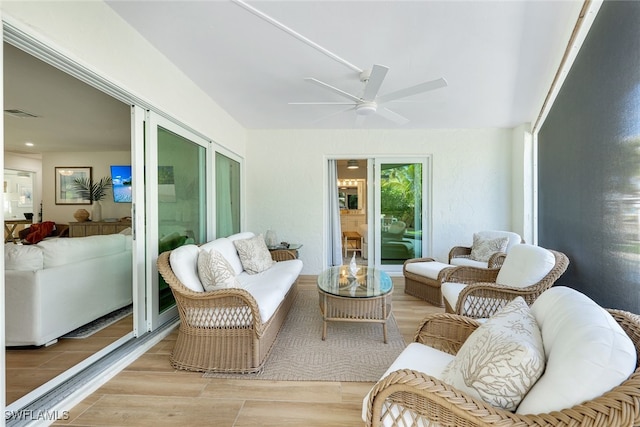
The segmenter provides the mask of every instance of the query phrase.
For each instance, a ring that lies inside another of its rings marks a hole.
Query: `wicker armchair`
[[[413,420],[415,425],[427,425],[416,419],[420,417],[442,427],[498,426],[502,427],[549,426],[595,427],[600,426],[640,426],[640,316],[619,310],[608,310],[631,339],[638,355],[635,371],[625,382],[594,399],[564,410],[534,415],[523,415],[497,408],[471,397],[436,378],[415,370],[405,369],[392,372],[376,384],[369,395],[366,417],[366,426],[388,426],[407,427],[405,415]],[[417,330],[415,341],[451,354],[456,354],[468,336],[479,326],[479,322],[462,316],[444,313],[432,315],[426,318]],[[391,415],[384,403],[391,403],[401,413]]]
[[[465,266],[457,267],[445,270],[441,286],[446,313],[455,313],[473,318],[488,318],[513,299],[520,295],[530,306],[540,294],[553,285],[556,281],[566,270],[569,264],[567,256],[560,252],[545,249],[535,246],[522,244],[514,246],[506,257],[502,267],[488,269]],[[526,257],[549,257],[548,252],[553,255],[554,262],[550,269],[545,271],[544,260],[534,260],[526,266]],[[540,278],[531,282],[531,276],[545,274]]]
[[[489,261],[485,264],[479,261],[475,261],[470,258],[472,251],[472,246],[454,246],[450,251],[448,257],[448,264],[452,265],[461,266],[465,265],[478,267],[497,268],[501,266],[504,261],[506,254],[515,244],[524,243],[524,240],[517,233],[505,231],[482,231],[475,234],[481,238],[490,239],[504,237],[509,239],[506,250],[503,252],[494,253],[488,260]]]

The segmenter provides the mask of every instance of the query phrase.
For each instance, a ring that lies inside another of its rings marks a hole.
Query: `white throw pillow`
[[[223,257],[221,253],[215,250],[200,250],[197,263],[199,277],[205,291],[211,291],[221,289],[231,288],[240,286],[237,280],[233,269],[227,260]]]
[[[489,239],[484,238],[476,233],[473,237],[473,243],[471,250],[470,258],[477,261],[488,262],[490,257],[494,254],[500,252],[505,252],[509,241],[508,237],[505,237]]]
[[[503,309],[490,318],[469,336],[458,352],[455,358],[443,371],[443,381],[472,396],[478,398],[491,405],[511,411],[515,411],[520,402],[542,374],[545,368],[545,355],[540,330],[528,306],[522,297],[518,297],[506,305]]]
[[[261,234],[251,238],[238,240],[233,241],[238,253],[240,260],[245,271],[249,274],[256,274],[266,270],[272,266],[275,262],[272,258],[262,235]]]

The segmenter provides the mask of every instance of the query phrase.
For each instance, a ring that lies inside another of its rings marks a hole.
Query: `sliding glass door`
[[[375,180],[375,208],[374,223],[376,247],[375,256],[376,265],[388,271],[401,271],[403,263],[408,259],[422,257],[426,252],[428,237],[425,232],[425,224],[428,224],[426,213],[428,200],[427,183],[428,163],[427,159],[405,158],[378,158],[374,160]]]
[[[147,243],[152,282],[147,299],[153,303],[147,309],[152,329],[176,316],[175,302],[169,287],[158,273],[156,264],[158,254],[190,243],[201,244],[207,241],[207,204],[211,202],[207,198],[208,172],[211,168],[207,165],[209,142],[186,129],[151,112],[149,123],[149,139],[152,143],[147,145],[147,228],[157,228],[157,238],[148,238]],[[147,233],[151,236],[156,233]]]
[[[241,175],[240,162],[233,159],[231,154],[226,155],[216,151],[215,156],[215,186],[216,190],[215,194],[216,214],[216,237],[225,237],[240,232],[241,217],[240,204],[240,179]]]

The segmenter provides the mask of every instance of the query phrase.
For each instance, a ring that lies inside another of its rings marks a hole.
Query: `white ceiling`
[[[390,67],[379,93],[384,94],[443,76],[449,83],[446,87],[384,105],[410,120],[402,129],[511,127],[533,120],[538,113],[582,7],[582,1],[517,1],[355,1],[252,1],[249,5],[332,53],[364,70],[378,63]],[[310,76],[358,96],[364,89],[357,72],[248,11],[233,1],[200,1],[134,0],[107,3],[164,54],[247,129],[308,128],[400,128],[397,124],[378,115],[368,116],[363,123],[356,123],[355,110],[333,115],[346,107],[331,105],[289,105],[301,101],[345,101],[336,94],[303,80]],[[19,152],[129,150],[129,106],[6,44],[4,68],[5,108],[21,109],[40,116],[36,119],[19,119],[5,115],[5,150]],[[33,149],[24,147],[26,140],[37,144]]]
[[[390,68],[379,93],[384,94],[441,77],[448,81],[448,87],[405,98],[413,102],[392,102],[385,105],[410,120],[403,128],[455,128],[512,127],[532,120],[537,116],[582,7],[582,1],[504,0],[498,1],[250,1],[248,5],[362,70],[379,63]],[[303,80],[312,77],[359,96],[363,87],[357,72],[313,48],[233,1],[118,1],[107,3],[246,128],[356,128],[355,110],[321,119],[347,107],[332,105],[288,105],[300,101],[345,101],[331,92]],[[361,126],[368,128],[397,128],[394,122],[376,115],[369,116]]]
[[[13,109],[24,111],[37,116],[36,118],[17,118],[5,113],[4,134],[5,151],[23,154],[41,154],[47,152],[100,151],[129,151],[131,146],[130,110],[129,106],[14,47],[5,42],[4,47],[4,110]],[[32,147],[24,146],[27,141],[36,144]]]

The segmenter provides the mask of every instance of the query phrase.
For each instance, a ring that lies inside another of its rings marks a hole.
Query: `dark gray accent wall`
[[[602,6],[561,90],[538,134],[539,176],[539,245],[567,253],[571,263],[567,271],[557,283],[572,287],[586,294],[604,307],[618,308],[640,313],[640,1],[605,1]]]

